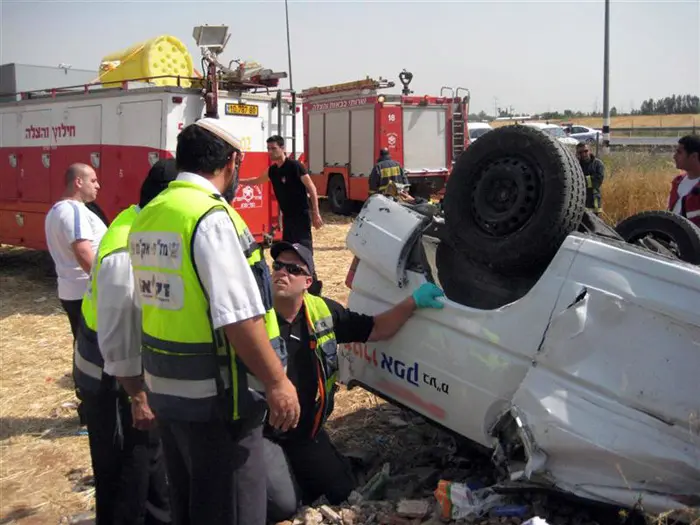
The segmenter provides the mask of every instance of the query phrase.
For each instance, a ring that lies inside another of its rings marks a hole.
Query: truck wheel
[[[692,222],[686,218],[668,211],[645,211],[623,220],[616,226],[616,230],[625,241],[668,256],[674,257],[692,264],[700,264],[700,229]]]
[[[460,156],[447,183],[444,205],[446,226],[458,251],[505,274],[516,275],[533,271],[542,271],[552,258],[565,238],[579,226],[585,207],[585,179],[580,167],[572,153],[555,138],[533,127],[514,125],[496,129],[482,136]]]
[[[486,310],[496,309],[516,301],[524,296],[538,280],[539,275],[505,276],[492,270],[485,265],[465,257],[446,243],[442,242],[437,246],[436,257],[437,276],[443,288],[448,299],[469,307]]]
[[[332,212],[341,215],[349,215],[352,209],[352,202],[348,198],[344,180],[342,176],[338,174],[331,176],[328,186],[328,192],[327,192]]]

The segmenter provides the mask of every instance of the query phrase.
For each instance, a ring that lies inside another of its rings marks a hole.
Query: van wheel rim
[[[490,235],[498,237],[510,234],[524,227],[535,212],[541,195],[542,184],[539,176],[529,164],[518,158],[502,158],[487,165],[475,179],[472,189],[471,207],[474,220],[481,230]]]

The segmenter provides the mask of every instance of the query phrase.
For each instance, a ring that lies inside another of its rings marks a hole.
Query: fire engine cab
[[[301,135],[302,124],[296,113],[296,94],[289,90],[273,89],[286,74],[258,68],[250,74],[241,67],[229,69],[216,60],[228,39],[227,26],[201,26],[195,29],[194,36],[201,50],[206,73],[203,78],[165,75],[114,81],[116,71],[112,71],[108,82],[16,94],[16,100],[0,104],[0,243],[46,250],[44,223],[46,213],[64,192],[64,174],[70,163],[83,162],[95,168],[101,188],[96,203],[110,221],[121,211],[139,200],[140,187],[151,166],[159,159],[174,157],[179,131],[204,115],[233,120],[246,152],[239,174],[240,179],[257,177],[269,164],[266,149],[266,138],[276,133],[291,139],[296,154],[303,150],[303,143],[295,138]],[[251,186],[239,183],[233,202],[259,243],[281,238],[277,203],[269,183]],[[159,45],[164,57],[170,41],[160,41]]]
[[[398,76],[404,87],[401,94],[380,94],[378,90],[393,87],[395,83],[382,79],[376,80],[369,78],[352,82],[312,88],[302,91],[305,153],[308,169],[320,195],[327,195],[332,209],[335,213],[344,214],[351,211],[356,201],[363,202],[368,198],[369,176],[382,148],[388,148],[392,158],[402,165],[411,183],[411,193],[415,196],[429,197],[442,191],[454,161],[468,145],[468,137],[465,132],[470,97],[467,89],[442,87],[440,96],[412,96],[408,87],[413,75],[405,70]]]

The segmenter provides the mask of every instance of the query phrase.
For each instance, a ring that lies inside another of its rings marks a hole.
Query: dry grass
[[[666,209],[671,181],[678,173],[670,154],[665,154],[654,156],[643,153],[614,153],[602,159],[606,166],[606,176],[602,189],[603,217],[608,223],[615,225],[623,219],[640,211]]]
[[[79,428],[75,410],[61,406],[74,400],[71,378],[67,377],[71,368],[71,337],[69,324],[55,295],[55,283],[48,275],[51,266],[50,257],[40,253],[3,247],[1,252],[0,297],[0,412],[2,419],[0,430],[0,449],[2,454],[0,470],[0,521],[10,516],[27,516],[16,521],[27,524],[55,522],[61,514],[89,509],[91,503],[85,494],[75,493],[65,475],[73,468],[89,469],[89,456],[87,452],[87,437],[77,435]]]
[[[700,114],[680,114],[676,115],[648,115],[626,116],[611,117],[611,128],[628,128],[632,127],[636,128],[651,127],[685,127],[700,126]],[[602,117],[585,117],[583,118],[575,118],[562,120],[561,122],[570,121],[586,126],[598,128],[602,126]],[[495,121],[490,124],[496,127],[512,124],[514,121]],[[552,120],[551,123],[557,123],[558,121]]]
[[[69,325],[55,294],[55,279],[50,276],[51,262],[47,254],[1,246],[0,251],[0,444],[0,523],[42,524],[57,523],[60,517],[89,510],[93,505],[91,492],[72,492],[74,483],[66,477],[72,469],[83,469],[87,475],[91,472],[87,437],[80,435],[75,409],[62,406],[74,401],[71,378],[71,339]],[[633,154],[607,157],[608,177],[604,187],[604,205],[608,220],[613,223],[642,209],[663,208],[668,192],[668,184],[675,171],[668,157],[651,158]],[[391,407],[362,389],[340,390],[328,432],[346,447],[364,446],[382,434],[390,436],[392,431],[383,427],[384,414],[393,412]],[[324,283],[324,294],[345,304],[349,293],[343,282],[352,257],[344,245],[351,219],[324,212],[325,228],[314,232],[315,256],[319,277]],[[391,439],[382,441],[384,447],[391,447]]]

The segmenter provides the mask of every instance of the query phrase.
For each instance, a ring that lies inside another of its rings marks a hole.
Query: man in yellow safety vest
[[[77,396],[82,400],[80,411],[86,423],[95,484],[96,520],[100,525],[112,525],[170,523],[168,495],[159,437],[153,426],[153,416],[143,389],[140,350],[140,313],[134,301],[133,280],[127,244],[129,230],[139,212],[177,176],[174,160],[160,160],[152,167],[142,185],[139,204],[128,207],[115,218],[100,241],[82,302],[80,323],[74,352],[73,375]]]
[[[262,425],[269,406],[270,425],[285,431],[296,426],[300,410],[296,390],[285,374],[286,357],[271,302],[269,270],[260,250],[241,217],[221,196],[232,184],[242,157],[241,146],[228,121],[205,117],[186,127],[178,136],[176,159],[180,173],[177,178],[136,217],[129,236],[129,248],[142,314],[142,347],[144,375],[149,401],[161,431],[171,492],[174,524],[265,525],[266,490],[263,459]]]
[[[323,495],[333,504],[338,504],[346,499],[355,486],[356,480],[348,463],[334,447],[322,426],[333,411],[338,365],[337,344],[385,340],[394,336],[408,320],[417,308],[443,308],[443,303],[437,300],[444,293],[432,283],[424,283],[412,295],[385,312],[375,316],[363,315],[345,308],[329,298],[316,296],[308,292],[314,270],[312,254],[304,244],[281,242],[272,246],[273,268],[273,300],[282,338],[288,351],[288,375],[298,391],[301,408],[300,422],[296,429],[285,432],[266,427],[265,456],[268,484],[268,518],[273,521],[282,521],[291,517],[301,503],[308,504]]]

